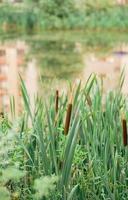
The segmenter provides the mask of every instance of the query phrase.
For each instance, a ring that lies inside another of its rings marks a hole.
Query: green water
[[[28,35],[24,34],[19,35],[18,33],[1,36],[1,40],[6,42],[18,40],[25,41],[29,49],[28,53],[25,55],[27,61],[32,59],[36,59],[37,66],[39,70],[39,74],[41,82],[46,86],[50,87],[50,84],[54,84],[55,82],[60,83],[66,80],[74,81],[82,71],[86,67],[83,61],[83,57],[88,54],[92,52],[98,57],[106,56],[113,53],[113,49],[117,46],[121,46],[123,43],[127,44],[128,40],[128,36],[127,32],[107,31],[83,31],[78,30],[72,31],[68,31],[63,30],[59,31],[50,31],[32,34]]]
[[[84,66],[83,60],[83,56],[90,52],[94,52],[98,56],[106,55],[112,52],[114,47],[121,45],[128,42],[128,36],[127,32],[111,32],[97,31],[99,32],[92,31],[94,32],[74,31],[50,31],[48,32],[43,32],[40,34],[32,35],[31,37],[27,37],[26,40],[30,47],[30,51],[29,56],[31,57],[35,57],[41,69],[42,74],[41,75],[43,79],[48,79],[56,77],[60,79],[70,79],[75,76],[81,71]]]

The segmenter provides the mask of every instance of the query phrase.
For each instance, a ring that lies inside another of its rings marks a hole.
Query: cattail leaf
[[[67,200],[73,200],[73,199],[75,195],[79,185],[78,184],[74,186],[68,196]]]

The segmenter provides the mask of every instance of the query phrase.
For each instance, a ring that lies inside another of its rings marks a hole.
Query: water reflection
[[[36,66],[36,62],[33,58],[33,60],[29,61],[26,68],[25,73],[25,83],[28,93],[30,100],[32,110],[34,110],[34,99],[37,93],[38,89],[38,70]]]
[[[33,97],[34,93],[37,93],[37,82],[36,69],[35,64],[33,60],[30,62],[30,60],[27,64],[25,61],[25,56],[27,52],[27,46],[25,42],[23,41],[17,41],[13,42],[7,42],[1,43],[0,50],[0,110],[3,111],[3,110],[7,112],[10,111],[10,99],[14,98],[15,100],[14,107],[15,105],[15,111],[17,115],[18,113],[22,107],[21,95],[20,88],[20,84],[19,75],[20,73],[26,83],[27,89],[31,99],[33,105]]]
[[[18,52],[25,52],[24,51],[24,45],[18,43],[18,42],[15,44],[8,42],[10,43],[1,43],[0,48],[0,87],[0,109],[4,109],[3,108],[7,110],[9,109],[9,104],[10,96],[14,96],[16,104],[15,103],[16,109],[17,110],[18,108],[19,97],[18,82],[18,71],[20,71],[22,65],[23,57],[23,53],[22,54]]]
[[[91,40],[91,49],[88,42],[89,40],[85,42],[78,37],[74,39],[66,37],[62,37],[49,37],[51,38],[41,37],[33,38],[25,40],[21,40],[7,41],[1,42],[0,49],[0,110],[5,109],[6,111],[10,110],[9,104],[10,102],[10,97],[14,96],[15,100],[15,104],[16,112],[18,113],[22,107],[21,94],[19,88],[19,73],[21,74],[26,84],[27,89],[30,96],[32,108],[34,104],[34,95],[38,92],[44,96],[48,95],[52,90],[58,89],[62,90],[66,90],[68,80],[73,82],[77,79],[81,79],[84,84],[90,74],[94,72],[100,76],[104,81],[103,88],[105,92],[112,89],[117,87],[117,83],[119,79],[120,72],[125,65],[126,69],[125,71],[126,75],[123,88],[123,92],[127,94],[128,70],[128,48],[127,43],[122,43],[114,45],[113,47],[110,43],[110,47],[108,52],[108,45],[105,53],[99,44],[95,40],[95,45]],[[102,40],[100,44],[105,44]],[[82,35],[82,38],[87,37]]]
[[[127,94],[128,73],[128,46],[124,44],[120,45],[122,46],[118,46],[111,50],[108,55],[104,56],[96,56],[95,53],[92,53],[85,55],[84,60],[84,66],[86,66],[82,74],[83,74],[82,78],[88,77],[91,73],[95,73],[99,75],[103,80],[103,89],[105,93],[108,91],[109,91],[118,87],[119,78],[121,73],[124,68],[125,72],[125,75],[124,84],[122,88],[122,93]]]

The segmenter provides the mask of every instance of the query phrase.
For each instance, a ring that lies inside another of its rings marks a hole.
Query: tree
[[[60,18],[66,17],[71,13],[69,12],[73,12],[75,10],[74,1],[72,0],[40,0],[40,2],[43,12],[47,13],[47,14],[56,16]]]

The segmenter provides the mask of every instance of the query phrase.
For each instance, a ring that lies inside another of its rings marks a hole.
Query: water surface
[[[9,100],[11,96],[14,96],[16,102],[15,105],[17,111],[20,104],[19,79],[19,72],[24,79],[33,106],[34,102],[34,94],[38,93],[44,95],[44,97],[53,90],[57,89],[62,90],[66,90],[68,81],[73,83],[79,79],[84,83],[85,83],[90,74],[94,72],[99,75],[104,82],[104,92],[106,92],[117,87],[120,73],[123,67],[125,67],[126,78],[125,79],[123,88],[123,92],[127,93],[128,62],[128,46],[127,44],[128,40],[127,33],[100,32],[66,31],[51,31],[47,32],[43,32],[39,34],[10,37],[1,38],[0,51],[0,86],[1,90],[0,97],[1,107],[3,108],[9,109]]]

